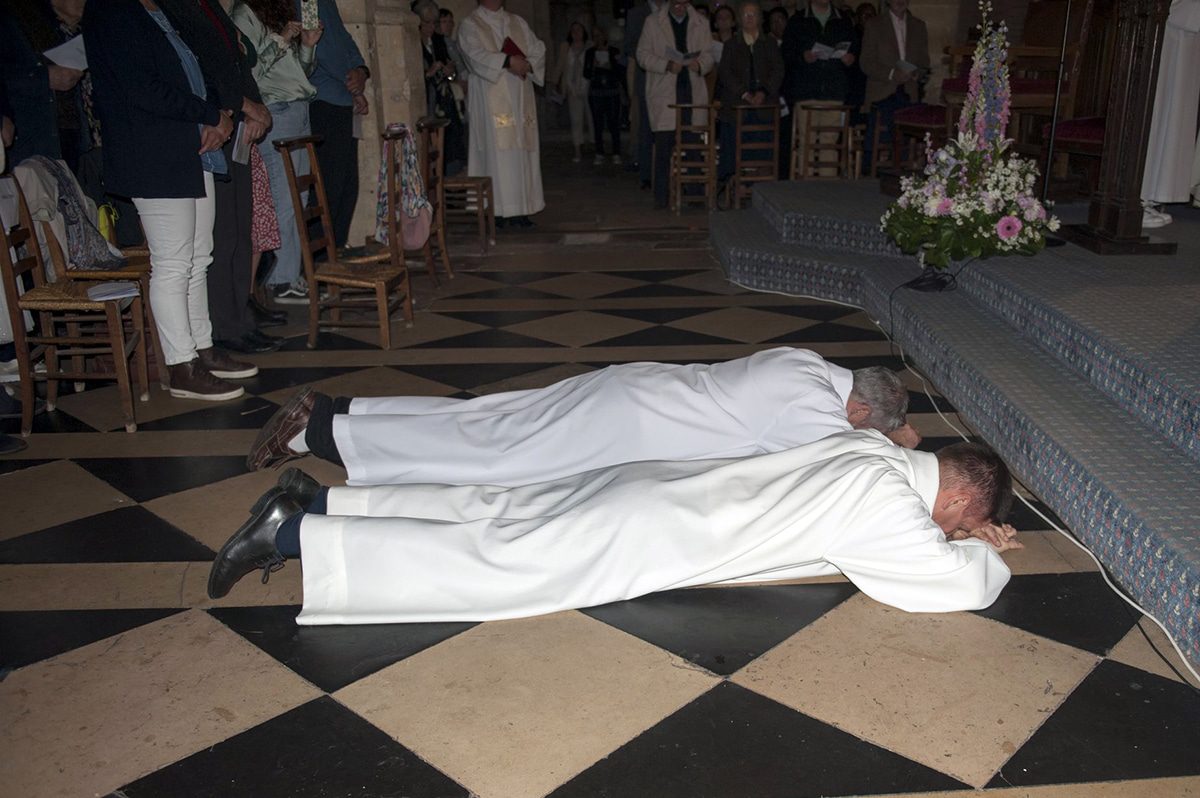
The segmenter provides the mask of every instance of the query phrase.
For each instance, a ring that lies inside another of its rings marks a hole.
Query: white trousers
[[[572,142],[577,149],[590,137],[592,121],[585,90],[583,94],[568,93],[566,97],[571,128]]]
[[[166,365],[185,363],[195,358],[196,350],[212,347],[212,327],[209,315],[207,288],[207,270],[212,261],[215,208],[213,177],[207,171],[204,175],[205,196],[201,198],[134,198],[150,251],[151,266],[150,299],[163,349],[163,355]]]

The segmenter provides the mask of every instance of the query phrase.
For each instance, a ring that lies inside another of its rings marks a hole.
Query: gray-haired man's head
[[[894,431],[905,424],[908,404],[908,391],[894,372],[888,368],[876,366],[854,370],[853,375],[853,385],[847,405],[848,420],[854,429],[875,429],[886,434]]]

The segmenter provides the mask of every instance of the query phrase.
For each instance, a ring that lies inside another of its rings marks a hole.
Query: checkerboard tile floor
[[[1168,651],[1164,638],[1111,594],[1089,559],[1022,506],[1014,519],[1028,548],[1005,555],[1017,576],[993,608],[977,613],[911,616],[873,602],[843,579],[679,591],[577,612],[509,622],[301,628],[293,624],[301,597],[298,563],[282,571],[265,587],[248,578],[220,603],[204,596],[208,562],[275,474],[246,472],[242,459],[257,429],[300,384],[349,395],[423,394],[461,397],[538,386],[613,363],[637,360],[718,361],[779,344],[809,347],[848,367],[903,364],[869,320],[850,307],[744,292],[726,283],[703,247],[703,232],[680,229],[612,235],[602,245],[573,247],[551,231],[505,241],[489,258],[458,257],[459,277],[436,288],[422,285],[416,325],[396,328],[397,348],[382,353],[367,332],[330,332],[312,352],[297,337],[281,352],[261,357],[244,399],[219,406],[173,400],[158,391],[139,411],[139,433],[123,435],[111,387],[68,396],[39,420],[27,452],[0,462],[5,523],[0,528],[0,784],[13,796],[351,796],[692,796],[949,795],[976,788],[1004,796],[1200,796],[1200,698],[1150,646]],[[949,403],[908,374],[915,423],[931,449],[956,438],[937,410],[955,418]],[[331,485],[345,480],[341,469],[310,458],[300,466]]]

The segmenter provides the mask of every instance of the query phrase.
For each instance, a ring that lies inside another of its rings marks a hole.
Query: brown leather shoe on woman
[[[227,353],[214,347],[197,350],[197,357],[201,364],[215,377],[222,379],[242,379],[252,377],[258,374],[259,368],[252,364],[236,360]]]
[[[204,367],[198,358],[187,362],[169,366],[170,386],[169,393],[176,398],[198,399],[204,401],[224,401],[238,398],[244,395],[244,389],[215,376]]]

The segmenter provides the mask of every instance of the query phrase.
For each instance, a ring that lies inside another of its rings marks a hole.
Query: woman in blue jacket
[[[212,260],[215,209],[213,179],[227,179],[228,168],[220,148],[232,133],[232,109],[222,109],[210,98],[197,60],[153,0],[90,0],[86,8],[83,27],[93,85],[93,99],[104,137],[104,179],[110,193],[130,197],[136,206],[145,232],[152,265],[150,300],[156,319],[172,396],[213,401],[237,398],[245,391],[227,380],[254,376],[258,368],[232,360],[227,354],[213,348],[207,296],[207,269]]]

